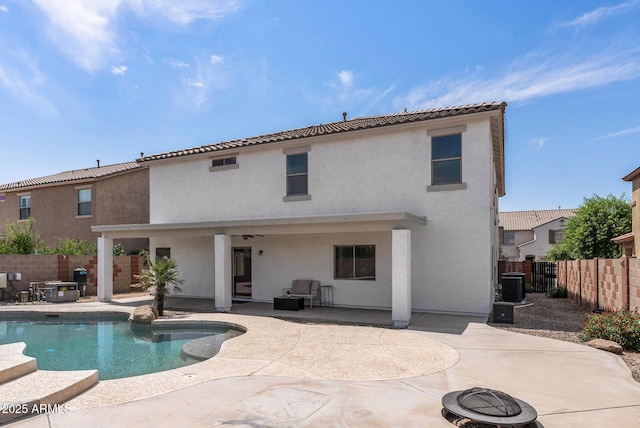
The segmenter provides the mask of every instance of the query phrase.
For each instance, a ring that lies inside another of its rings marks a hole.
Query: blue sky
[[[631,195],[631,185],[620,179],[640,164],[640,1],[437,1],[304,0],[183,0],[0,0],[0,184],[86,167],[135,160],[141,153],[150,154],[340,120],[344,111],[353,117],[491,101],[506,101],[506,195],[500,202],[502,211],[577,207],[588,195]]]

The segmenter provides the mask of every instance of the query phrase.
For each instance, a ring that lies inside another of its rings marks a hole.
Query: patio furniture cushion
[[[308,279],[299,279],[293,281],[292,288],[291,290],[292,294],[302,294],[307,295],[311,294],[311,286],[312,280]]]

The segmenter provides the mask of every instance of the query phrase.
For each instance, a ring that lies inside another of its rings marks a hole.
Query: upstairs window
[[[334,279],[361,280],[375,280],[376,276],[375,265],[375,245],[351,245],[347,246],[335,246],[335,252]]]
[[[78,203],[77,216],[88,216],[92,215],[92,211],[91,207],[92,197],[91,189],[78,189]]]
[[[287,196],[306,195],[308,194],[308,153],[300,153],[298,154],[291,154],[286,156]]]
[[[461,165],[461,134],[452,134],[454,135],[437,136],[431,137],[432,165],[432,185],[456,184],[462,182]]]
[[[211,167],[209,167],[209,171],[216,171],[226,169],[232,169],[238,167],[238,161],[236,156],[228,156],[225,158],[219,158],[211,159]]]
[[[31,217],[31,210],[30,195],[23,195],[25,196],[20,196],[20,200],[19,219],[21,220],[25,220]]]
[[[513,232],[504,232],[503,239],[503,244],[508,245],[515,245],[515,233]]]

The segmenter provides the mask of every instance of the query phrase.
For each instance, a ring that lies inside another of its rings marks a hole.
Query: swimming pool
[[[182,352],[183,345],[195,339],[215,335],[213,342],[219,348],[223,341],[241,334],[241,331],[222,325],[217,326],[179,327],[153,328],[133,325],[126,319],[116,319],[110,316],[102,318],[81,318],[71,319],[43,318],[8,320],[0,320],[0,344],[23,342],[27,344],[25,354],[37,359],[38,370],[81,370],[98,369],[100,381],[147,374],[181,367],[202,361]]]

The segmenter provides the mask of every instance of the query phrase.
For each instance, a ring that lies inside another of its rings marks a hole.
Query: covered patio
[[[189,296],[195,300],[204,297],[203,302],[214,305],[216,312],[232,312],[233,300],[233,242],[242,242],[243,238],[260,236],[265,239],[296,240],[298,247],[287,248],[277,263],[270,265],[265,262],[262,271],[264,275],[269,270],[287,271],[289,259],[294,266],[297,258],[302,252],[313,253],[314,242],[328,236],[356,235],[363,239],[374,235],[381,243],[380,255],[377,262],[382,266],[376,292],[385,294],[373,304],[362,304],[363,308],[375,306],[379,309],[391,309],[391,321],[395,327],[407,327],[411,319],[411,293],[412,229],[426,225],[426,218],[405,212],[370,213],[226,220],[199,222],[137,224],[93,226],[91,230],[103,234],[98,240],[98,299],[103,302],[109,302],[113,295],[113,240],[119,238],[149,238],[153,250],[155,242],[173,242],[180,240],[198,239],[199,248],[183,248],[183,254],[176,257],[179,266],[183,265],[194,280],[186,279],[184,289],[198,288],[199,296]],[[281,289],[290,285],[285,282],[261,282],[259,277],[254,283],[251,300],[265,302],[281,294]],[[357,307],[352,290],[351,301],[334,300],[334,305]],[[307,258],[318,256],[307,253]],[[291,273],[291,279],[295,279],[295,273]],[[208,263],[209,255],[213,263]]]

